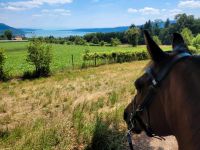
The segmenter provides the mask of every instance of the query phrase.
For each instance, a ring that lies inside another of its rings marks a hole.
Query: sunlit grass
[[[43,78],[30,81],[29,80],[23,81],[15,79],[0,85],[0,97],[1,101],[0,122],[0,149],[11,149],[15,146],[15,149],[77,149],[83,150],[84,149],[90,150],[95,149],[99,150],[103,148],[106,149],[126,149],[126,144],[124,138],[126,126],[123,120],[123,110],[130,101],[135,91],[133,86],[133,82],[140,74],[143,68],[149,61],[139,61],[141,62],[136,62],[120,64],[115,64],[81,70],[66,71],[61,73],[57,73],[48,78]]]
[[[53,60],[51,66],[51,70],[54,72],[62,70],[71,69],[72,67],[72,54],[73,56],[74,62],[74,66],[79,68],[81,67],[83,63],[82,56],[84,54],[85,50],[89,50],[91,52],[99,52],[120,51],[125,51],[144,50],[147,48],[144,46],[132,47],[128,45],[124,46],[112,47],[106,46],[100,47],[102,46],[88,46],[68,45],[52,44],[53,50]],[[35,68],[26,62],[27,50],[27,48],[28,42],[13,42],[11,43],[0,43],[0,47],[4,48],[6,51],[7,58],[5,66],[5,70],[11,75],[9,76],[21,76],[24,72],[31,71]],[[166,50],[170,50],[172,46],[161,46]]]

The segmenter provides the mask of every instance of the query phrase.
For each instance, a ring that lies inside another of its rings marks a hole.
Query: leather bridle
[[[133,148],[131,136],[132,130],[134,130],[136,123],[137,122],[149,137],[155,137],[160,139],[164,139],[161,137],[156,135],[151,127],[150,122],[149,107],[153,100],[157,90],[156,89],[161,86],[161,83],[169,73],[170,71],[176,63],[191,56],[191,54],[187,52],[176,53],[172,60],[157,73],[157,75],[156,76],[152,67],[149,67],[145,72],[149,77],[151,81],[150,83],[151,83],[148,87],[147,93],[143,100],[143,101],[140,105],[136,106],[136,102],[134,99],[133,107],[133,111],[131,114],[128,126],[129,126],[129,130],[127,136],[128,136],[128,140],[131,150],[133,150]],[[147,120],[145,123],[144,121],[141,117],[141,113],[144,113],[145,110],[147,113]]]

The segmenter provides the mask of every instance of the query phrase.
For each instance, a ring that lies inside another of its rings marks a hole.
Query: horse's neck
[[[169,109],[166,113],[168,113],[168,118],[170,126],[172,132],[176,137],[178,141],[180,149],[183,150],[199,150],[200,148],[200,141],[199,143],[200,135],[200,80],[199,75],[200,77],[200,72],[196,71],[182,71],[186,69],[186,68],[182,67],[184,68],[177,68],[177,70],[172,72],[170,81],[169,94],[168,100],[167,104]]]

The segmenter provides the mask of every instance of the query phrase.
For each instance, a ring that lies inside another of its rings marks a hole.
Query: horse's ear
[[[173,36],[173,42],[172,47],[173,45],[173,51],[182,51],[189,52],[188,48],[181,34],[177,33],[174,33]]]
[[[147,30],[144,30],[145,44],[146,42],[148,52],[150,55],[153,61],[157,62],[158,63],[162,61],[162,60],[166,58],[167,54],[161,50],[161,49],[153,40],[149,34]]]

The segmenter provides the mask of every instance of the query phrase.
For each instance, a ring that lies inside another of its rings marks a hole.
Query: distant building
[[[20,41],[22,41],[23,40],[21,36],[15,36],[17,37],[13,38],[13,40]]]

